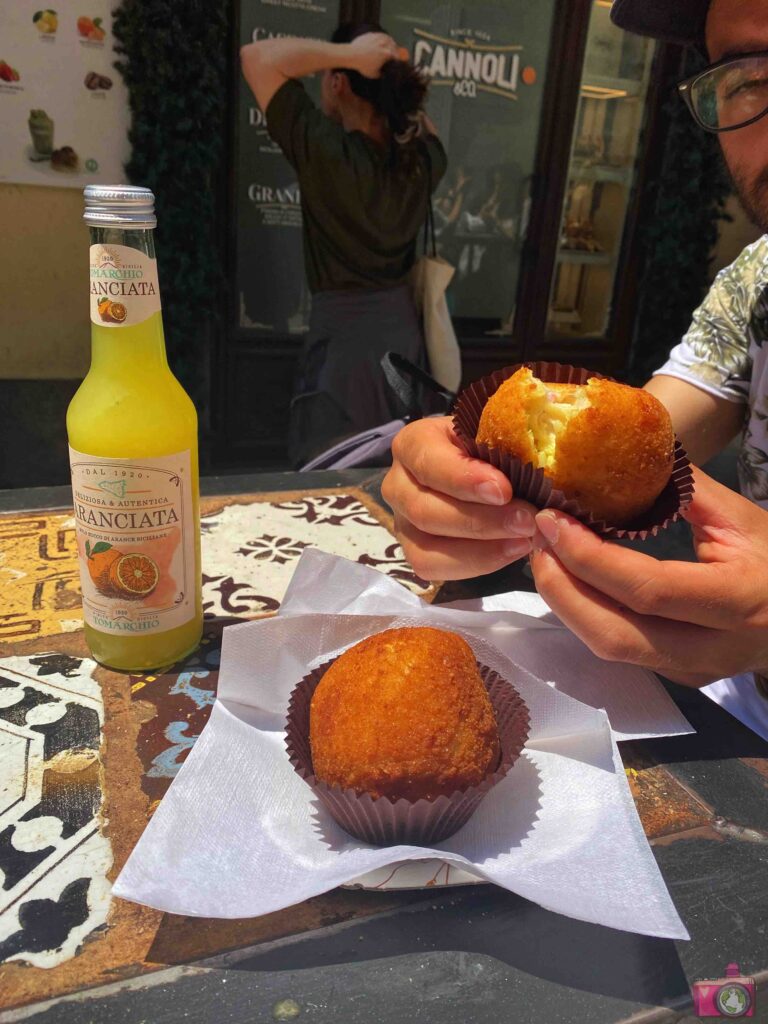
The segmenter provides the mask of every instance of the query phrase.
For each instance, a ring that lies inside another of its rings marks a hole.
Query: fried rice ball
[[[310,742],[315,775],[328,784],[368,793],[375,798],[430,799],[475,785],[497,767],[500,755],[499,733],[493,709],[470,646],[458,635],[432,627],[395,628],[372,636],[347,649],[327,670],[314,693],[310,708]]]
[[[534,376],[529,368],[522,367],[506,380],[486,403],[476,435],[476,441],[504,451],[543,470],[554,486],[596,517],[614,525],[625,525],[649,509],[667,484],[673,468],[675,438],[667,409],[648,391],[593,377],[585,385],[544,383]]]

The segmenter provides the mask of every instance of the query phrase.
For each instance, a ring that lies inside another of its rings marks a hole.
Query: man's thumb
[[[737,504],[749,500],[714,480],[697,467],[693,467],[694,489],[693,499],[682,515],[692,526],[722,528],[734,527],[734,513],[738,514]]]

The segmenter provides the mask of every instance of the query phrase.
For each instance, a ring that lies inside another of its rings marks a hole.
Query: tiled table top
[[[497,891],[464,895],[376,893],[339,890],[279,913],[253,920],[225,921],[180,918],[110,898],[110,885],[201,730],[215,698],[221,632],[227,622],[272,614],[279,606],[297,559],[310,544],[375,567],[431,600],[434,590],[414,575],[389,530],[389,519],[363,474],[342,479],[318,474],[258,481],[251,493],[227,494],[226,486],[203,499],[204,643],[184,663],[155,674],[129,675],[108,671],[92,662],[84,645],[71,513],[65,508],[0,515],[0,871],[0,1024],[31,1011],[5,1009],[38,1003],[33,1019],[58,1021],[69,1003],[41,1004],[98,986],[93,996],[94,1021],[113,1020],[114,983],[150,975],[176,983],[182,975],[167,975],[168,965],[193,963],[228,951],[252,947],[254,962],[273,963],[277,939],[290,967],[293,936],[317,936],[322,948],[348,960],[343,933],[330,929],[350,920],[379,937],[368,956],[385,955],[388,914],[408,912],[431,935],[429,923],[417,916],[429,909],[444,914],[465,905],[466,935],[442,947],[438,928],[431,948],[483,948],[483,937],[470,938],[472,917],[487,918],[501,957],[509,907],[533,916],[526,928],[544,930],[536,941],[546,951],[554,927],[565,943],[575,925],[523,902]],[[689,978],[721,971],[728,959],[743,959],[751,968],[768,967],[768,939],[755,931],[768,916],[768,767],[767,747],[696,693],[674,691],[700,736],[624,746],[622,752],[643,823],[694,942],[677,946]],[[521,565],[471,586],[451,585],[438,599],[532,586]],[[632,989],[628,1002],[656,1002],[685,987],[685,975],[669,974],[659,953],[661,967],[645,974],[655,980],[640,999]],[[593,929],[587,941],[604,945],[603,958],[657,955],[651,939],[633,943],[631,956],[608,929]],[[624,1019],[610,1002],[597,995],[582,1010],[583,1021]],[[143,1010],[135,1019],[182,1019],[194,1001],[187,1008]],[[539,969],[534,966],[514,986],[534,984]],[[226,1019],[251,1021],[245,1004]],[[707,899],[694,880],[708,871]],[[728,863],[739,864],[739,877],[729,882]],[[402,955],[415,947],[402,931]],[[577,979],[566,977],[558,984],[578,987]],[[718,918],[708,896],[719,900]]]
[[[136,957],[140,947],[119,942],[121,918],[130,918],[133,939],[137,921],[160,916],[140,909],[116,906],[110,895],[110,880],[203,727],[214,699],[222,628],[226,622],[272,614],[278,609],[301,552],[311,545],[379,569],[422,596],[432,597],[435,589],[413,573],[387,527],[387,515],[372,498],[356,487],[203,498],[201,519],[205,636],[199,649],[182,664],[157,674],[129,675],[106,671],[89,658],[83,639],[74,525],[70,510],[11,514],[0,518],[0,574],[4,595],[0,619],[0,964],[0,1005],[21,996],[50,995],[69,987],[71,978],[93,983]],[[118,731],[133,738],[128,750],[110,739]],[[134,827],[117,828],[128,814]]]

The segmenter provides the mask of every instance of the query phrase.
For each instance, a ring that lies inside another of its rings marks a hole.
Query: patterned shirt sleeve
[[[681,378],[714,395],[743,405],[748,401],[752,362],[750,343],[753,310],[768,279],[768,238],[764,236],[744,250],[733,263],[718,274],[701,306],[695,311],[690,328],[682,340],[671,352],[667,362],[654,373]]]

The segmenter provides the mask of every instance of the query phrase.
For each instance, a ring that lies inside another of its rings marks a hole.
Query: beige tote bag
[[[430,197],[427,224],[425,228],[425,253],[416,262],[411,272],[410,281],[413,300],[422,322],[431,375],[443,387],[455,393],[459,390],[461,379],[461,354],[446,300],[446,291],[456,269],[442,258],[437,256],[432,205]]]

